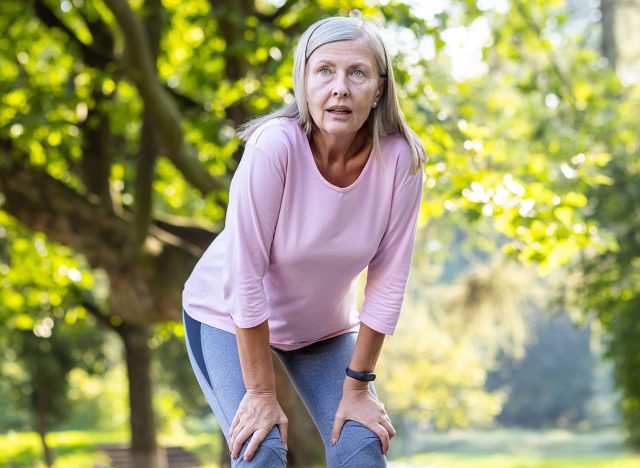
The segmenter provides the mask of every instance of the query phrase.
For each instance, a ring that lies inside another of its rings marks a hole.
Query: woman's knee
[[[327,453],[327,463],[330,468],[378,468],[387,466],[386,458],[382,452],[381,442],[377,435],[367,428],[356,422],[352,421],[347,421],[343,427],[338,441],[335,445],[328,448]]]
[[[253,467],[258,468],[276,468],[285,467],[287,460],[286,451],[282,442],[278,429],[274,426],[275,432],[273,429],[267,437],[263,440],[250,461],[244,461],[243,458],[249,443],[250,439],[245,442],[238,458],[232,461],[233,468]]]

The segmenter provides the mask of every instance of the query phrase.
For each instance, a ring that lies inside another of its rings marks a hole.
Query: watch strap
[[[376,374],[371,372],[361,372],[355,371],[347,367],[346,370],[346,375],[357,380],[363,381],[366,382],[374,381],[376,378]]]

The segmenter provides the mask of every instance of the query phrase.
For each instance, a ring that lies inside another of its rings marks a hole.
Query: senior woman
[[[229,444],[233,466],[280,467],[286,464],[288,420],[277,400],[270,350],[281,360],[322,436],[328,467],[385,467],[389,441],[396,433],[373,387],[374,370],[385,336],[394,333],[403,299],[410,267],[423,183],[422,166],[426,157],[422,143],[405,122],[398,103],[390,59],[376,26],[360,17],[333,17],[316,22],[302,35],[295,54],[293,75],[295,102],[244,126],[240,134],[247,144],[231,184],[225,228],[205,252],[186,283],[183,295],[183,316],[190,362]],[[359,314],[356,305],[357,278],[368,267],[364,304]]]

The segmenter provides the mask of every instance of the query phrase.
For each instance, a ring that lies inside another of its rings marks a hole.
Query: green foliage
[[[0,324],[13,332],[0,336],[0,348],[4,357],[0,364],[2,370],[5,402],[9,410],[4,414],[2,430],[14,426],[25,428],[27,423],[25,410],[30,411],[32,422],[29,427],[41,426],[45,430],[60,424],[69,416],[69,373],[76,367],[94,375],[105,370],[105,360],[99,348],[103,337],[95,328],[95,322],[80,305],[83,298],[81,291],[94,285],[94,278],[70,254],[69,250],[48,242],[43,235],[27,231],[0,211],[0,282],[3,286],[0,292]]]
[[[431,422],[438,430],[460,427],[487,425],[500,411],[504,396],[500,392],[488,393],[483,388],[487,370],[487,364],[471,340],[457,340],[414,305],[408,307],[394,339],[387,342],[378,372],[380,379],[378,390],[392,418],[400,426],[404,420],[422,420]]]
[[[533,273],[502,259],[494,259],[489,265],[463,266],[469,272],[459,277],[452,284],[444,282],[445,275],[430,281],[433,285],[429,288],[411,283],[408,294],[409,300],[405,307],[396,335],[385,344],[384,357],[380,364],[380,391],[389,410],[401,421],[427,421],[438,430],[460,427],[488,426],[501,411],[508,393],[501,389],[485,390],[485,384],[490,370],[494,368],[498,354],[521,358],[528,335],[525,321],[532,308],[543,299]],[[447,250],[462,251],[462,244],[453,242]],[[421,259],[425,253],[418,252],[416,258]]]
[[[640,123],[636,110],[640,102],[640,90],[637,86],[625,89],[613,95],[613,107],[606,111],[606,119],[599,118],[600,126],[597,130],[607,142],[608,150],[613,156],[606,166],[606,175],[614,182],[610,185],[598,187],[589,191],[591,219],[600,223],[615,240],[615,247],[603,252],[588,252],[584,257],[581,265],[580,286],[571,299],[580,304],[587,310],[595,312],[602,325],[609,332],[608,355],[614,360],[616,380],[624,393],[622,405],[623,416],[630,431],[630,443],[636,447],[640,447],[640,379],[638,373],[640,366],[640,328],[638,324],[638,312],[640,305],[640,215],[640,145],[635,131]]]
[[[187,414],[203,417],[211,412],[210,408],[197,382],[190,366],[182,365],[189,361],[185,343],[183,324],[168,322],[157,326],[151,346],[154,350],[156,382],[165,394],[164,400],[166,407],[175,409],[173,415],[169,414],[165,410],[158,413],[163,414],[166,421],[176,423]]]
[[[638,231],[639,144],[637,139],[639,94],[638,83],[623,84],[597,51],[584,45],[595,40],[571,33],[565,2],[514,1],[506,12],[487,12],[491,35],[483,51],[488,72],[475,79],[452,81],[445,78],[416,98],[419,107],[437,117],[427,122],[425,136],[435,164],[425,169],[430,196],[423,214],[425,222],[444,215],[463,226],[484,217],[509,240],[504,249],[521,260],[535,262],[543,273],[579,260],[583,274],[566,290],[569,302],[585,310],[585,318],[597,317],[609,338],[609,355],[615,361],[617,381],[624,391],[623,410],[632,445],[639,445],[640,409],[638,326]]]

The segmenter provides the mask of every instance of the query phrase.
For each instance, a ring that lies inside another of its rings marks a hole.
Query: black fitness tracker
[[[346,370],[346,375],[357,380],[363,381],[366,382],[374,381],[376,378],[376,374],[371,372],[361,372],[355,371],[347,367]]]

